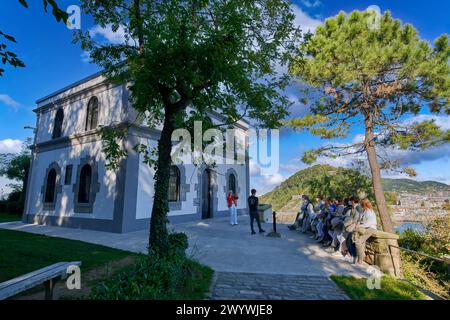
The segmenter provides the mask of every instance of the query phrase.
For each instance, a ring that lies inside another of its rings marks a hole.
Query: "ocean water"
[[[412,229],[413,231],[420,232],[424,232],[425,230],[425,229],[422,223],[418,222],[405,222],[400,224],[395,227],[395,230],[400,232],[401,233],[408,229]]]

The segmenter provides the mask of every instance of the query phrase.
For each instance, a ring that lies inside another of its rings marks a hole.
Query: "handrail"
[[[423,253],[408,249],[401,247],[390,245],[392,247],[408,252],[420,255],[430,259],[432,259],[445,264],[449,264],[447,263],[449,262],[443,259],[437,258],[433,256]]]

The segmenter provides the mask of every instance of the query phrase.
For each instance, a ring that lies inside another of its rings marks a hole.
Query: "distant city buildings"
[[[412,220],[420,220],[430,215],[442,215],[449,214],[449,211],[444,209],[444,203],[450,199],[450,192],[444,191],[434,191],[420,194],[405,192],[397,192],[397,205],[391,205],[391,208],[396,217],[405,220],[411,219]]]

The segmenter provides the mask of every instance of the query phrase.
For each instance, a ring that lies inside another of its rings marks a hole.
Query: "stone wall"
[[[381,271],[395,277],[400,277],[402,272],[401,269],[401,262],[400,251],[398,241],[399,236],[396,234],[388,233],[381,231],[377,231],[374,235],[369,238],[366,243],[366,251],[365,262],[371,265],[375,265],[379,267]]]

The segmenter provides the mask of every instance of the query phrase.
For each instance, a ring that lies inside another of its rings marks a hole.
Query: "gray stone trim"
[[[25,217],[25,223],[37,223],[43,225],[48,225],[69,228],[85,229],[108,232],[118,233],[122,233],[122,229],[117,227],[116,221],[112,220],[102,219],[88,218],[72,217],[66,216],[44,215],[33,215],[27,214]]]
[[[32,110],[36,113],[44,113],[49,111],[57,107],[57,106],[73,104],[75,102],[81,99],[86,99],[92,95],[96,95],[107,90],[112,89],[121,85],[121,84],[108,83],[107,80],[101,82],[86,88],[80,90],[63,97],[56,98],[57,95],[63,93],[68,89],[66,88],[61,89],[59,93],[53,96],[38,100],[36,103],[42,105]],[[45,101],[48,100],[48,102]]]
[[[239,177],[237,173],[234,169],[235,168],[230,168],[226,171],[225,175],[225,179],[226,179],[224,187],[223,186],[225,195],[227,195],[230,189],[229,182],[229,178],[232,173],[235,177],[236,189],[236,193],[239,194],[240,194],[240,192],[241,188],[240,188],[238,179]]]
[[[44,180],[41,189],[43,208],[44,211],[54,211],[58,195],[58,193],[62,193],[61,176],[61,169],[59,165],[55,162],[52,162],[48,167],[44,176]],[[45,200],[47,185],[48,175],[50,171],[50,170],[55,169],[56,173],[55,191],[54,200],[52,203],[45,202]]]
[[[139,142],[139,137],[128,134],[127,139],[123,141],[124,145],[123,147],[127,150],[128,154],[126,158],[126,165],[124,166],[125,174],[124,189],[121,191],[117,191],[123,193],[123,205],[122,232],[125,232],[131,230],[137,230],[135,225],[138,220],[136,219],[137,197],[139,178],[139,170],[141,163],[140,158],[140,154],[132,148]]]
[[[193,199],[193,205],[197,207],[197,213],[201,219],[202,213],[203,202],[202,195],[202,191],[203,193],[202,186],[203,186],[202,179],[202,175],[204,171],[209,169],[211,173],[211,178],[212,184],[211,188],[212,192],[212,214],[211,218],[214,218],[218,210],[218,194],[217,173],[213,169],[209,168],[204,164],[203,164],[198,167],[197,181],[194,185],[194,191],[197,191],[197,197]]]
[[[98,169],[98,163],[92,157],[86,156],[88,157],[81,158],[78,167],[77,166],[76,182],[73,186],[74,198],[74,212],[79,213],[93,213],[93,207],[95,202],[96,194],[99,192],[100,188]],[[90,165],[92,170],[90,194],[89,197],[89,203],[78,203],[78,196],[80,183],[80,179],[81,169],[86,165]]]
[[[182,202],[186,201],[186,196],[189,191],[190,193],[190,184],[186,183],[186,170],[184,165],[176,165],[179,170],[180,174],[180,180],[179,178],[180,183],[179,188],[180,195],[179,196],[179,200],[175,202],[176,201],[169,202],[169,207],[170,211],[181,210],[182,206]]]
[[[248,211],[248,203],[247,199],[249,198],[250,194],[250,173],[249,162],[250,158],[249,153],[249,147],[248,149],[249,143],[249,138],[250,137],[246,136],[246,143],[245,160],[245,175],[246,187],[245,185],[246,197],[245,201]]]

